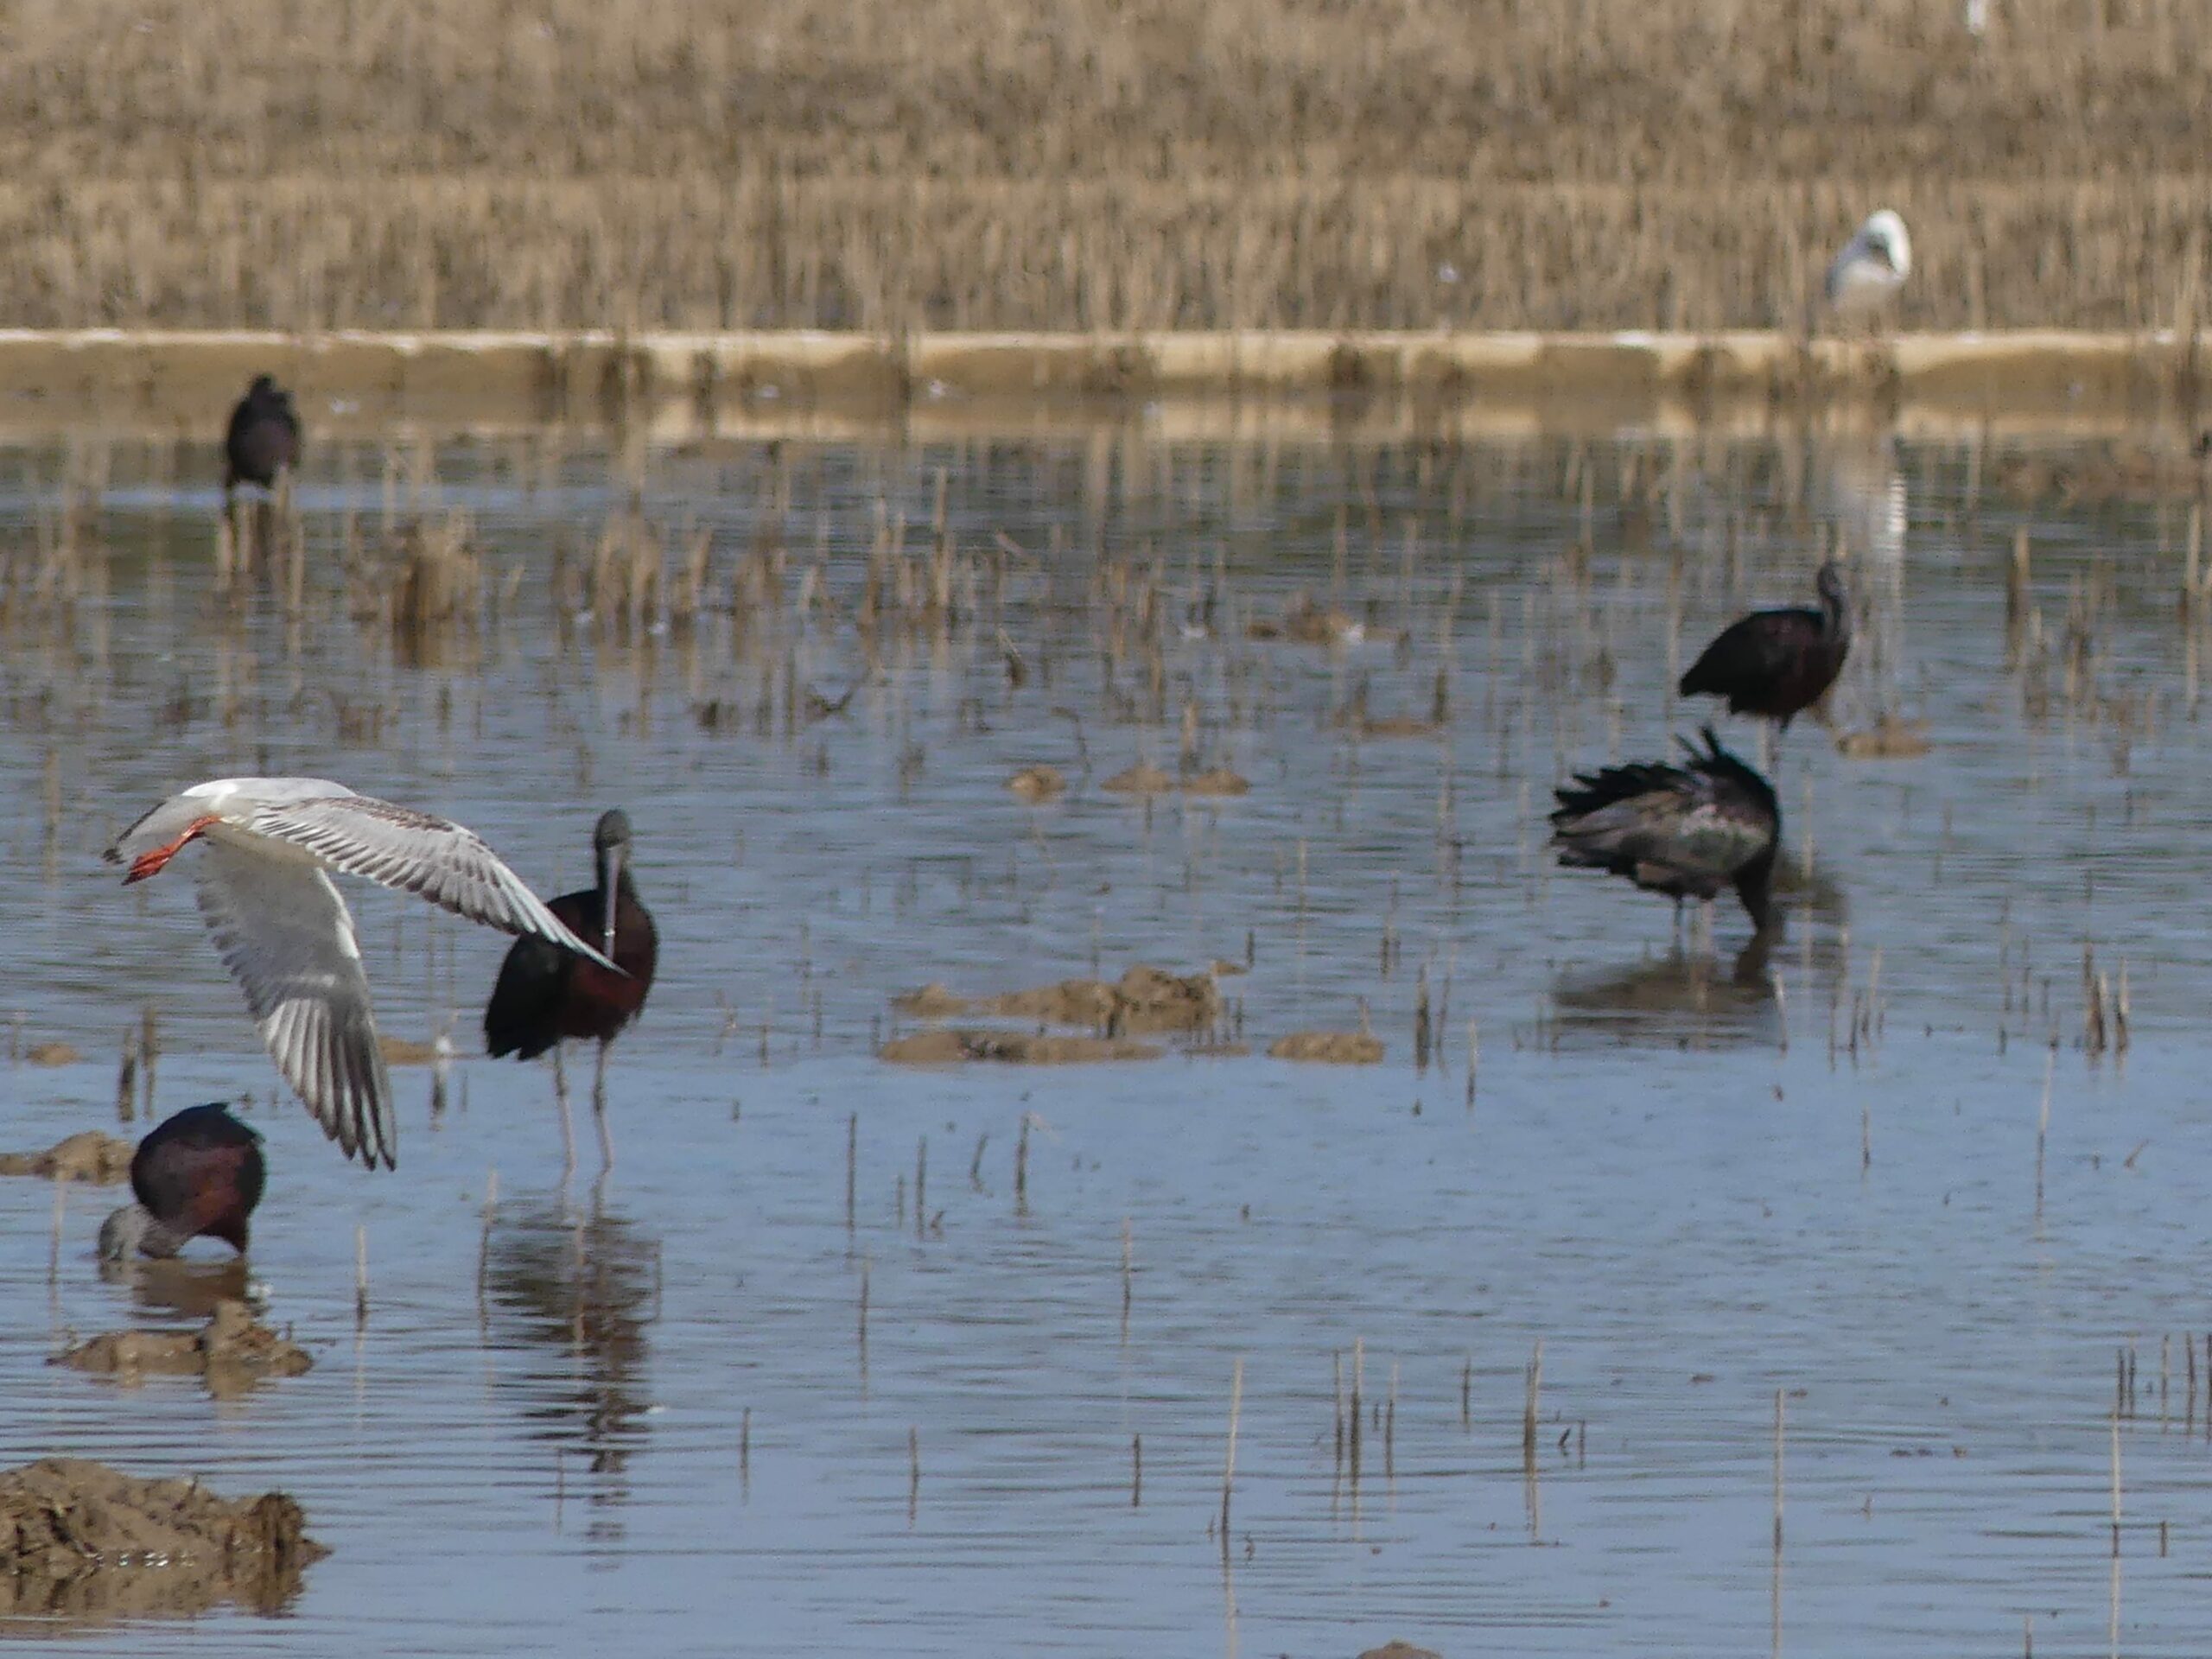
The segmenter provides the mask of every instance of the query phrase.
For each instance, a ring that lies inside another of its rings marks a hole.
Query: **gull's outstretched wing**
[[[199,905],[220,956],[242,988],[259,1032],[277,1067],[331,1138],[369,1167],[396,1167],[397,1135],[388,1082],[352,919],[340,896],[324,872],[292,859],[257,855],[249,849],[209,836],[196,874]]]
[[[264,805],[237,821],[240,829],[300,847],[342,872],[420,896],[470,920],[513,934],[541,937],[613,969],[614,965],[558,920],[533,893],[472,830],[430,814],[368,797],[346,794]]]

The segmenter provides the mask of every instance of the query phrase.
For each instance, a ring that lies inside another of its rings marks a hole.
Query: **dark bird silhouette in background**
[[[232,412],[225,440],[224,492],[226,513],[237,486],[243,481],[273,490],[280,476],[296,467],[301,446],[301,425],[289,392],[279,388],[270,375],[257,375]]]
[[[118,1261],[136,1256],[172,1257],[194,1236],[220,1238],[243,1255],[248,1249],[250,1217],[264,1193],[267,1175],[259,1134],[231,1116],[225,1102],[188,1107],[173,1115],[145,1135],[134,1154],[130,1174],[136,1203],[111,1212],[100,1229],[99,1249],[102,1260]]]
[[[549,941],[518,938],[505,957],[484,1016],[486,1046],[492,1056],[531,1059],[554,1050],[565,1039],[595,1039],[599,1046],[593,1099],[604,1161],[611,1166],[613,1154],[606,1122],[604,1089],[607,1046],[640,1012],[652,986],[658,945],[653,918],[637,894],[627,865],[632,830],[626,813],[616,809],[601,815],[594,831],[596,886],[550,899],[548,908],[579,937],[597,945],[622,971],[619,975]],[[573,1143],[564,1085],[561,1094],[565,1141],[573,1164]]]
[[[1831,561],[1821,565],[1815,581],[1821,603],[1818,609],[1783,608],[1758,612],[1737,620],[1717,636],[1681,677],[1678,690],[1683,696],[1711,695],[1726,698],[1729,711],[1776,720],[1785,732],[1791,718],[1817,702],[1834,683],[1847,659],[1851,644],[1851,613],[1839,565]]]
[[[1583,774],[1555,791],[1558,804],[1549,817],[1560,864],[1571,868],[1593,868],[1627,878],[1640,888],[1674,898],[1710,900],[1732,884],[1757,931],[1764,934],[1771,924],[1770,884],[1779,841],[1780,813],[1775,792],[1765,779],[1719,744],[1710,727],[1703,728],[1704,750],[1684,739],[1687,760],[1625,765]]]

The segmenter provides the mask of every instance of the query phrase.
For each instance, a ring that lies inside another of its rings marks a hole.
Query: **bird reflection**
[[[620,1475],[642,1438],[645,1397],[646,1329],[658,1314],[658,1247],[627,1221],[598,1210],[579,1216],[550,1201],[504,1203],[486,1231],[483,1271],[487,1341],[501,1353],[529,1360],[527,1419],[534,1436],[583,1453],[592,1473]],[[611,1502],[627,1497],[626,1487],[602,1493]]]
[[[1866,439],[1841,438],[1816,458],[1815,512],[1833,526],[1837,544],[1854,562],[1853,596],[1859,615],[1853,669],[1840,691],[1841,724],[1848,728],[1898,716],[1903,698],[1905,651],[1904,576],[1907,536],[1907,493],[1891,442],[1886,435]]]
[[[218,1302],[239,1300],[258,1306],[266,1300],[264,1287],[250,1280],[247,1264],[241,1257],[219,1261],[178,1257],[162,1259],[141,1258],[125,1262],[102,1262],[99,1274],[106,1281],[128,1285],[133,1309],[149,1314],[175,1313],[197,1321],[212,1318]]]
[[[1761,933],[1732,956],[1715,953],[1703,942],[1676,940],[1665,954],[1599,969],[1567,969],[1554,978],[1544,1040],[1551,1046],[1597,1043],[1640,1046],[1717,1047],[1778,1042],[1785,1015],[1776,994],[1777,982],[1786,986],[1796,1028],[1808,1034],[1844,961],[1843,938],[1848,912],[1840,888],[1816,867],[1808,873],[1786,855],[1776,872],[1775,906],[1786,919],[1782,928]]]

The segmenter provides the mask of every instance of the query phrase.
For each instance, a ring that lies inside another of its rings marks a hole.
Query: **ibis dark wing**
[[[556,1045],[562,1038],[562,1013],[576,956],[533,934],[517,938],[506,954],[485,1013],[484,1027],[487,1052],[496,1058],[512,1054],[526,1060],[535,1058]]]
[[[1737,701],[1758,702],[1815,657],[1824,653],[1821,613],[1802,608],[1759,612],[1738,620],[1716,637],[1681,678],[1678,689],[1681,696],[1714,695]]]

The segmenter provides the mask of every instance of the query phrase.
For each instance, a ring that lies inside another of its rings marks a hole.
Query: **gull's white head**
[[[1865,245],[1869,252],[1883,259],[1900,281],[1910,274],[1911,264],[1910,240],[1905,224],[1897,213],[1886,208],[1873,213],[1860,228],[1857,239]]]
[[[1884,208],[1871,214],[1839,253],[1826,276],[1826,296],[1829,307],[1840,315],[1864,315],[1878,309],[1894,296],[1911,270],[1910,240],[1904,222],[1896,212]]]

